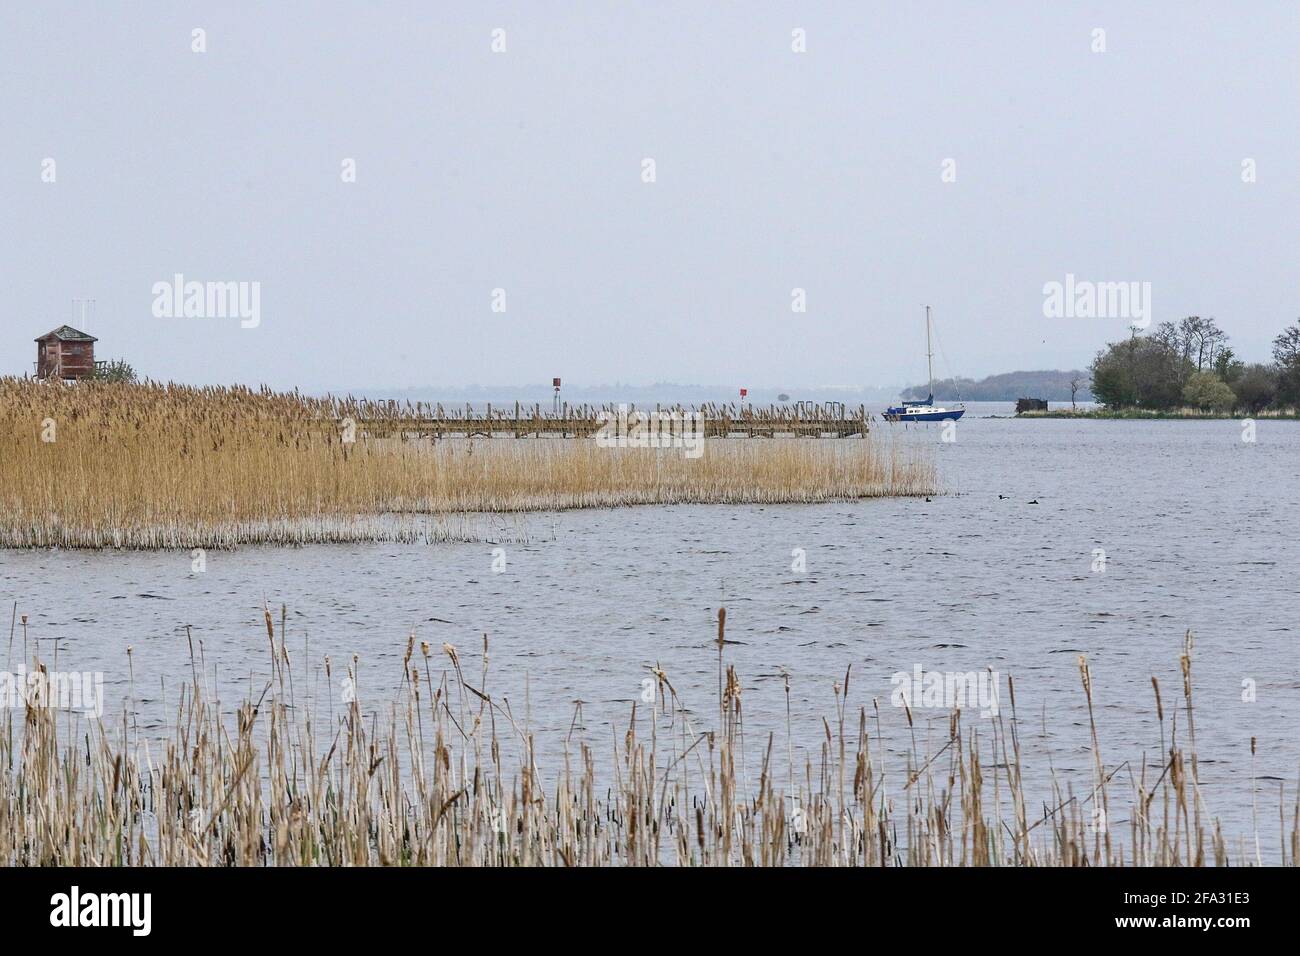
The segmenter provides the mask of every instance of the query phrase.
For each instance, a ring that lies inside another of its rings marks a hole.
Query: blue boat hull
[[[960,419],[964,413],[965,409],[956,409],[925,413],[895,413],[887,412],[885,417],[890,421],[907,422],[934,422]]]

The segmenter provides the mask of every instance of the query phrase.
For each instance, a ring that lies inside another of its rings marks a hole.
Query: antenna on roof
[[[88,334],[93,334],[92,325],[96,299],[90,298],[73,298],[73,317],[74,327]]]

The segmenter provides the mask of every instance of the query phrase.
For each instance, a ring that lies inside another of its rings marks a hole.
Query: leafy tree
[[[1273,340],[1273,354],[1278,367],[1278,385],[1276,401],[1280,407],[1293,407],[1300,406],[1300,320],[1295,324],[1288,327]]]
[[[1234,349],[1225,345],[1216,353],[1213,365],[1213,372],[1223,381],[1231,385],[1238,379],[1245,369],[1245,364],[1236,359]]]
[[[88,377],[94,381],[136,383],[137,379],[136,373],[132,366],[124,360],[115,360],[102,363],[97,363],[94,372]]]
[[[1090,368],[1093,378],[1093,393],[1101,401],[1111,407],[1139,407],[1155,409],[1174,408],[1182,402],[1182,390],[1189,373],[1189,364],[1182,354],[1181,344],[1170,336],[1177,331],[1166,322],[1151,337],[1134,335],[1125,341],[1111,344],[1099,353]]]
[[[1190,371],[1188,362],[1181,357],[1148,343],[1136,351],[1134,370],[1138,406],[1156,409],[1168,409],[1178,406],[1182,399],[1182,390]]]
[[[1252,363],[1243,367],[1240,373],[1231,384],[1237,400],[1236,407],[1252,414],[1256,414],[1274,402],[1278,387],[1278,375],[1275,367],[1261,363]]]
[[[1136,338],[1123,343],[1112,343],[1098,353],[1090,367],[1093,395],[1101,402],[1113,408],[1130,407],[1136,405],[1136,389],[1134,383],[1131,353],[1135,346]]]
[[[1212,372],[1196,372],[1191,376],[1183,390],[1183,399],[1187,404],[1202,410],[1226,411],[1232,408],[1236,402],[1236,396],[1232,389]]]

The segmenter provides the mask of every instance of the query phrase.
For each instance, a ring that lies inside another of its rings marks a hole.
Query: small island
[[[1162,322],[1148,335],[1134,329],[1130,337],[1102,348],[1089,368],[1091,396],[1102,405],[1092,408],[1072,407],[1019,412],[1020,418],[1195,419],[1262,418],[1293,419],[1300,416],[1300,320],[1285,329],[1274,338],[1271,363],[1239,361],[1224,332],[1213,319],[1190,316],[1178,322]]]

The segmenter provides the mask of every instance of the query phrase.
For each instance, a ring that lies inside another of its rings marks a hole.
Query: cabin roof
[[[51,338],[56,338],[62,341],[84,341],[95,342],[96,338],[90,335],[65,324],[34,340],[40,343]]]

